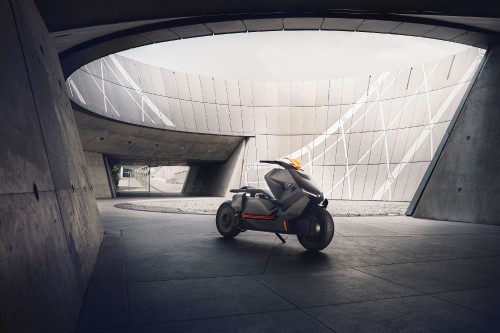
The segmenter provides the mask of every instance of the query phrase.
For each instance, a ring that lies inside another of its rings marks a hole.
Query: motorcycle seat
[[[235,193],[239,193],[243,192],[244,193],[248,193],[252,196],[258,195],[259,194],[263,194],[268,198],[273,201],[275,200],[274,196],[272,195],[270,191],[264,189],[260,189],[249,186],[245,186],[238,189],[231,189],[230,192]]]

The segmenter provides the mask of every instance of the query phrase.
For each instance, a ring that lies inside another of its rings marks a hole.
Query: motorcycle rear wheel
[[[235,220],[236,216],[236,212],[232,207],[230,201],[226,201],[220,206],[217,212],[216,219],[216,225],[217,229],[222,236],[226,238],[232,238],[236,236],[240,233],[240,229]]]
[[[314,207],[311,212],[311,222],[316,224],[320,228],[316,235],[312,236],[297,235],[298,240],[301,245],[306,249],[310,251],[320,251],[327,247],[331,243],[334,233],[334,222],[332,217],[328,211],[323,208],[319,207]]]

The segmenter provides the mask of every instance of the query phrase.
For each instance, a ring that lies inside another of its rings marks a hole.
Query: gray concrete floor
[[[81,312],[78,331],[99,332],[385,332],[399,331],[410,332],[496,332],[500,331],[500,227],[484,225],[414,219],[402,216],[386,217],[339,217],[335,219],[336,232],[332,244],[321,253],[308,253],[298,243],[294,236],[289,236],[285,245],[276,240],[274,235],[248,231],[231,240],[222,239],[217,232],[212,215],[173,214],[123,210],[112,206],[122,200],[99,200],[99,206],[105,230],[105,236]]]

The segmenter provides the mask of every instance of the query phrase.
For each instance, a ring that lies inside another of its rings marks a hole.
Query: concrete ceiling
[[[84,65],[98,58],[130,48],[171,40],[217,34],[257,31],[286,30],[336,30],[399,34],[432,38],[461,43],[484,48],[499,42],[500,30],[500,2],[485,0],[451,2],[447,0],[424,1],[420,0],[348,0],[313,0],[305,1],[283,0],[274,1],[262,0],[242,0],[238,1],[216,0],[141,0],[35,0],[57,48],[65,77]],[[227,159],[243,138],[237,137],[173,132],[136,126],[98,117],[81,111],[74,111],[83,147],[87,151],[102,152],[112,157],[115,162],[125,164],[194,164],[202,162],[221,162]]]
[[[485,48],[498,41],[500,33],[500,3],[485,0],[452,2],[448,1],[396,0],[374,1],[367,0],[333,1],[318,0],[302,1],[281,0],[277,1],[247,0],[238,1],[216,0],[212,1],[192,0],[188,1],[171,0],[167,1],[157,0],[98,0],[87,1],[67,0],[35,0],[59,51],[64,74],[67,76],[83,65],[100,57],[126,49],[158,42],[206,35],[252,31],[312,29],[360,31],[411,35],[452,41]]]
[[[190,133],[149,128],[108,119],[82,110],[77,106],[73,104],[75,118],[84,151],[100,152],[111,158],[113,164],[130,165],[187,165],[205,163],[221,163],[226,161],[238,146],[243,138],[236,136],[228,136]]]

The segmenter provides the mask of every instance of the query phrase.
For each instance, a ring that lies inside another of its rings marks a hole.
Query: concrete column
[[[498,94],[500,90],[500,45],[494,45],[487,53],[484,65],[472,87],[460,115],[418,203],[413,216],[423,218],[491,224],[500,224],[500,104]]]
[[[32,0],[0,0],[0,39],[2,43],[0,50],[0,313],[0,332],[69,332],[74,329],[78,316],[81,300],[92,271],[102,238],[102,229],[96,204],[90,185],[86,164],[69,100],[67,96],[57,53],[45,26]]]
[[[108,167],[105,162],[103,154],[94,152],[89,152],[85,151],[84,154],[91,183],[92,192],[94,193],[95,198],[99,199],[106,198],[112,198],[113,196],[112,179],[110,179],[111,175],[107,169]]]
[[[232,154],[230,158],[224,163],[219,164],[199,165],[191,166],[185,181],[183,188],[182,193],[186,195],[201,196],[229,196],[231,188],[239,188],[241,185],[241,181],[246,151],[246,139],[244,139]]]

